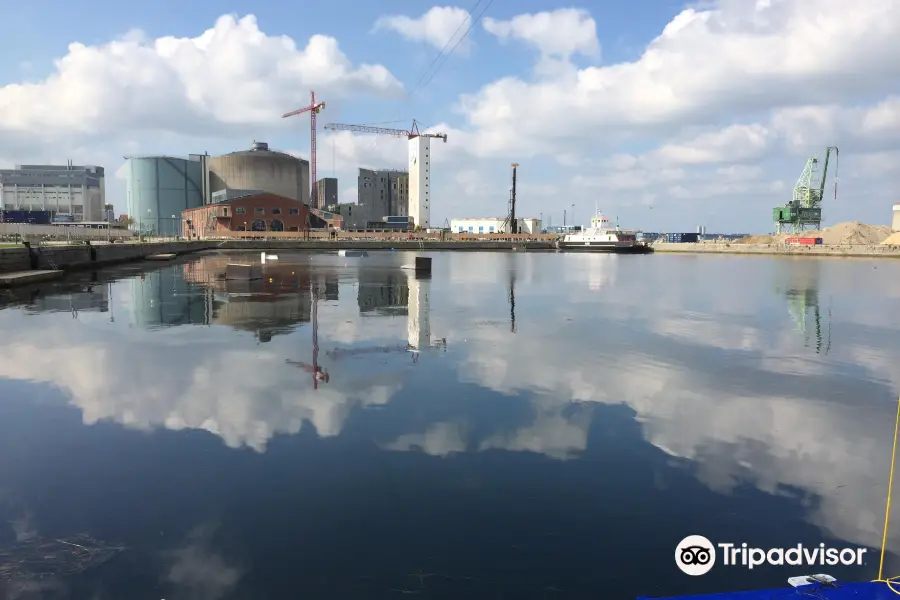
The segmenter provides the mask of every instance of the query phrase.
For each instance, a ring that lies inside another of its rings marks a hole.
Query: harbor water
[[[0,598],[254,599],[315,598],[629,598],[782,586],[793,575],[824,572],[848,580],[872,579],[877,573],[892,438],[900,384],[900,261],[671,254],[636,256],[542,253],[434,253],[430,276],[408,268],[418,253],[370,251],[361,257],[281,251],[260,266],[260,252],[218,252],[76,274],[60,282],[0,292]],[[688,577],[675,566],[675,547],[688,534],[752,547],[868,547],[863,566],[741,568],[717,565],[703,577]],[[261,280],[224,280],[228,263],[258,264]],[[900,573],[899,531],[889,537],[887,568]]]

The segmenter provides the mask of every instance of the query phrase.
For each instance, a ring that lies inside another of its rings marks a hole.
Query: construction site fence
[[[500,233],[475,235],[446,232],[439,233],[367,232],[348,232],[344,231],[332,232],[325,231],[293,232],[258,232],[236,231],[222,231],[204,235],[199,238],[209,240],[237,240],[241,239],[258,240],[339,240],[432,241],[469,241],[476,242],[495,241],[499,242],[520,241],[555,241],[559,236],[555,234],[512,234]]]

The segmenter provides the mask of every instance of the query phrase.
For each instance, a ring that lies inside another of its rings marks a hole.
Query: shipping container
[[[785,240],[785,245],[823,245],[823,238],[819,237],[790,237]]]
[[[669,233],[665,234],[665,238],[668,243],[697,243],[699,240],[699,235],[696,233]]]
[[[32,211],[10,210],[0,211],[0,222],[43,225],[50,225],[52,216],[51,211]]]

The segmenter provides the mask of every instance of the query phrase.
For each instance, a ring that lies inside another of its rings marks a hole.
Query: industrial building
[[[173,236],[179,231],[182,211],[201,206],[207,202],[208,187],[206,155],[191,155],[188,159],[164,156],[126,157],[126,193],[127,213],[133,220],[132,229],[146,235]]]
[[[893,207],[892,230],[896,231],[900,231],[900,203],[894,203]]]
[[[209,158],[209,184],[212,194],[226,189],[245,190],[259,190],[309,204],[310,184],[310,173],[309,162],[289,154],[270,150],[266,142],[253,142],[251,149]]]
[[[317,192],[316,197],[316,208],[324,210],[327,206],[339,204],[338,182],[337,178],[324,178],[318,180],[316,183]]]
[[[217,233],[233,231],[280,232],[288,231],[297,232],[305,229],[308,218],[312,227],[325,227],[324,223],[314,215],[310,215],[308,205],[294,199],[268,193],[256,193],[233,198],[222,202],[185,209],[181,214],[181,235],[188,238],[201,239],[213,236]]]
[[[6,211],[48,211],[54,216],[61,215],[71,217],[71,221],[102,221],[105,202],[105,175],[103,166],[75,166],[71,161],[66,165],[16,165],[14,169],[0,169],[0,208]]]
[[[409,174],[404,171],[390,169],[372,170],[360,168],[358,176],[358,192],[357,203],[364,206],[370,207],[369,220],[378,220],[386,216],[400,216],[408,214],[409,190]]]
[[[409,190],[409,176],[407,172],[389,169],[375,170],[360,168],[358,174],[358,191],[356,203],[348,203],[328,204],[326,210],[342,217],[344,229],[370,229],[369,223],[379,223],[389,216],[408,216]]]
[[[510,233],[509,218],[493,217],[495,218],[472,218],[452,219],[450,222],[450,231],[456,233],[484,234],[497,233]],[[540,219],[532,218],[516,218],[518,233],[537,234],[541,233],[542,224]]]

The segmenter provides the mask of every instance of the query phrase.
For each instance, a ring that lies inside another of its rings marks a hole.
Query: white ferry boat
[[[622,253],[647,253],[652,252],[652,248],[647,244],[637,240],[638,230],[619,229],[618,225],[613,225],[609,219],[601,214],[591,218],[591,227],[580,231],[566,234],[562,239],[557,242],[557,247],[562,250],[575,251],[607,252]]]

